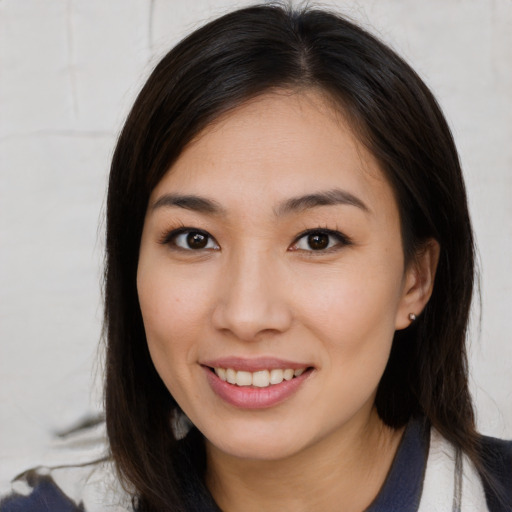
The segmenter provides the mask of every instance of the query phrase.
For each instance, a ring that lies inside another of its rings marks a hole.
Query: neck
[[[317,510],[328,512],[360,512],[368,507],[377,495],[385,480],[402,436],[403,430],[394,430],[385,426],[378,417],[376,411],[372,411],[366,421],[361,424],[348,426],[335,432],[292,456],[278,460],[252,460],[238,458],[222,452],[207,442],[207,484],[217,504],[224,512],[250,512],[264,510],[268,512],[291,510],[298,512]]]

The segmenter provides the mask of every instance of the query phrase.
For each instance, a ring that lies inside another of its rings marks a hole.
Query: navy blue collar
[[[430,440],[430,429],[423,420],[411,420],[407,426],[387,477],[379,493],[366,512],[416,512],[420,502]]]

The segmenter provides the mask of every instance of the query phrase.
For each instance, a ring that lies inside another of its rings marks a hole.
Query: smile
[[[277,405],[292,398],[306,383],[315,372],[315,367],[298,363],[271,358],[248,359],[230,358],[224,358],[202,364],[205,375],[212,391],[225,402],[239,409],[266,409]]]
[[[214,372],[224,382],[242,387],[247,387],[251,386],[261,388],[267,387],[280,384],[284,381],[289,381],[303,374],[306,368],[294,369],[289,368],[285,369],[281,369],[261,370],[253,372],[247,371],[237,371],[231,368],[214,367]]]

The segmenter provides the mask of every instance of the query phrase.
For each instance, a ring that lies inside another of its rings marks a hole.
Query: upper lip
[[[203,366],[207,366],[211,368],[222,368],[227,369],[229,368],[238,371],[245,371],[254,372],[262,370],[283,369],[291,369],[295,370],[310,367],[311,365],[307,363],[296,362],[273,357],[269,357],[247,358],[230,356],[232,357],[222,357],[217,359],[200,362]]]

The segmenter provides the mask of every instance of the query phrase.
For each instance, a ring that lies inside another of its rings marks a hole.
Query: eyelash
[[[342,247],[352,245],[351,239],[337,230],[332,230],[324,228],[307,229],[298,235],[290,247],[292,251],[300,251],[310,256],[324,254],[334,252]],[[159,242],[163,245],[171,245],[173,249],[186,252],[199,252],[203,250],[212,250],[212,247],[206,247],[197,249],[185,248],[178,246],[175,242],[177,237],[186,234],[198,234],[207,237],[208,243],[213,242],[216,246],[213,250],[218,250],[219,245],[213,237],[207,232],[198,228],[182,226],[182,227],[169,231],[164,234]],[[296,247],[300,240],[311,235],[325,235],[336,240],[335,244],[321,249],[301,249]]]
[[[314,250],[315,249],[291,249],[295,251],[299,250],[311,257],[317,254],[324,254],[334,252],[344,247],[352,245],[351,239],[339,231],[325,228],[316,228],[310,229],[304,231],[298,235],[292,245],[292,247],[296,246],[301,239],[314,235],[325,235],[333,238],[337,241],[335,244],[327,248]]]
[[[207,232],[203,230],[197,228],[182,226],[182,227],[166,232],[161,239],[160,242],[163,245],[169,245],[173,246],[173,249],[187,252],[199,252],[200,249],[197,250],[193,249],[185,249],[177,245],[176,245],[175,241],[178,236],[186,234],[198,234],[204,236],[208,238],[208,243],[213,240],[218,248],[218,244],[212,236]]]

